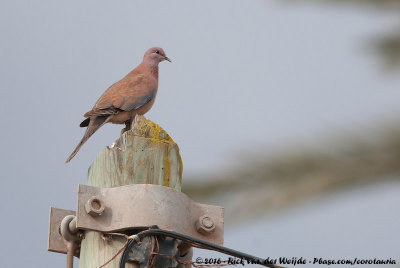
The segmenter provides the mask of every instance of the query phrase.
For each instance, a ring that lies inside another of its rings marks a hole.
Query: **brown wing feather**
[[[157,84],[153,82],[148,76],[138,71],[134,70],[125,77],[108,88],[98,100],[91,111],[85,113],[84,117],[89,117],[95,115],[107,115],[116,114],[121,111],[129,111],[135,109],[137,109],[150,101],[154,96],[154,91],[157,87]]]

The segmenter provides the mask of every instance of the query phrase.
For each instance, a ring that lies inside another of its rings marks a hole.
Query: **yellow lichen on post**
[[[175,143],[165,130],[164,130],[159,126],[153,122],[140,115],[136,115],[133,126],[131,130],[133,135],[150,139],[155,143],[158,142]]]
[[[123,135],[110,146],[103,149],[93,162],[88,172],[87,184],[92,186],[101,187],[114,187],[132,184],[155,184],[173,188],[179,191],[181,190],[182,172],[182,161],[179,151],[179,147],[167,133],[161,127],[142,116],[136,116],[131,130],[126,131]],[[111,241],[105,242],[100,233],[92,231],[87,231],[81,245],[80,268],[98,267],[104,263],[107,259],[112,257],[115,253],[123,244],[123,239],[117,237]],[[106,266],[109,268],[118,267],[118,257]],[[127,265],[126,267],[136,267]]]
[[[164,170],[163,168],[164,174],[164,181],[163,185],[165,186],[169,185],[170,170],[169,165],[169,159],[167,155],[165,158],[164,156]]]

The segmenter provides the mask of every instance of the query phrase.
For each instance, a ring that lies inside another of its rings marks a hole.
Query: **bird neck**
[[[145,70],[153,75],[158,78],[158,63],[147,62],[146,64],[146,62],[142,62],[143,67]]]

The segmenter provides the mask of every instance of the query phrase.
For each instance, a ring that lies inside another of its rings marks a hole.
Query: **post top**
[[[134,121],[132,125],[132,129],[128,132],[128,136],[131,132],[134,136],[138,136],[146,138],[152,139],[156,142],[160,142],[175,143],[171,137],[167,134],[167,132],[158,125],[155,123],[147,119],[142,115],[136,115]]]

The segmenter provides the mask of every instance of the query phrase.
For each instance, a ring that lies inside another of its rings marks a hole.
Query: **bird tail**
[[[107,116],[99,116],[93,117],[91,118],[88,126],[83,137],[74,150],[68,158],[65,163],[67,163],[76,155],[80,148],[96,131],[107,122],[109,115]]]

